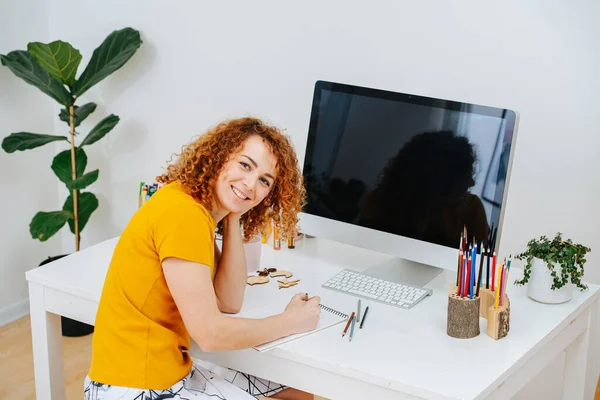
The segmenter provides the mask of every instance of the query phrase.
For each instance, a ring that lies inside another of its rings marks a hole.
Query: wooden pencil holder
[[[462,298],[456,295],[457,289],[456,285],[452,284],[449,288],[448,299],[447,328],[447,334],[452,337],[463,339],[472,338],[480,334],[479,320],[480,314],[480,297],[474,297],[470,300],[468,297]]]
[[[494,339],[497,340],[507,336],[510,326],[510,302],[508,296],[504,295],[501,307],[499,304],[498,308],[494,308],[495,302],[495,292],[483,287],[480,290],[481,305],[480,310],[480,316],[487,319],[487,334]]]

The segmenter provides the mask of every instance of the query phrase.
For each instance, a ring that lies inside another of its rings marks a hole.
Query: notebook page
[[[297,334],[295,334],[279,339],[254,347],[257,350],[261,352],[268,350],[282,344],[299,338],[346,321],[349,317],[349,316],[338,311],[330,308],[321,304],[320,303],[321,311],[320,319],[315,330]]]

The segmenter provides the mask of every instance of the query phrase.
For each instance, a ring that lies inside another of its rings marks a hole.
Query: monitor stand
[[[361,272],[365,275],[405,285],[422,287],[444,271],[442,268],[435,267],[428,265],[399,258],[391,258],[389,260],[376,264]]]

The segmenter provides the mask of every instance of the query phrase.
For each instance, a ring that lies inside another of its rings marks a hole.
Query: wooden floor
[[[34,383],[30,320],[29,315],[0,328],[0,399],[29,400],[35,399],[35,388]],[[66,387],[66,400],[81,400],[83,396],[83,383],[88,371],[91,359],[91,343],[92,335],[76,338],[63,337],[63,347]]]
[[[23,400],[35,400],[35,389],[33,375],[33,365],[30,321],[28,315],[0,328],[0,399]],[[91,361],[91,343],[92,335],[78,338],[71,338],[63,337],[63,348],[66,385],[66,400],[80,400],[83,396],[83,383]],[[600,400],[600,375],[599,377],[594,400]],[[315,400],[321,399],[315,396]]]

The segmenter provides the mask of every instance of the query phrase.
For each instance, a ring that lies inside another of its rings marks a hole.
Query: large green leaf
[[[88,103],[80,107],[74,105],[74,126],[77,127],[86,119],[88,115],[94,112],[96,108],[96,104],[92,102],[93,103]],[[60,112],[59,117],[60,119],[70,125],[70,117],[69,112],[67,108],[63,108]]]
[[[53,76],[36,62],[31,54],[26,51],[17,50],[11,52],[6,55],[0,55],[0,59],[1,63],[9,68],[14,74],[28,83],[36,87],[54,99],[59,103],[65,106],[69,105],[71,101],[71,95],[60,81]]]
[[[94,194],[89,192],[79,193],[79,207],[78,205],[79,213],[78,217],[79,219],[79,232],[82,232],[89,219],[91,214],[97,209],[99,203],[98,200]],[[71,194],[65,202],[63,206],[63,210],[70,212],[74,215],[73,206],[73,199]],[[74,220],[70,218],[68,222],[70,227],[71,232],[74,233]]]
[[[112,114],[102,120],[95,126],[81,143],[80,146],[83,146],[92,144],[103,138],[106,134],[115,127],[121,118]]]
[[[51,167],[55,174],[62,182],[67,183],[72,182],[71,159],[71,153],[69,149],[58,154],[53,160]],[[87,154],[80,148],[76,148],[76,179],[82,176],[87,165]]]
[[[77,179],[66,183],[67,188],[70,190],[81,190],[85,188],[95,182],[98,178],[99,174],[99,170],[98,169],[84,175]]]
[[[38,212],[33,218],[30,224],[30,231],[32,238],[37,239],[41,241],[45,241],[51,237],[61,229],[68,220],[74,218],[71,212],[63,210],[64,211],[42,212]]]
[[[2,148],[8,153],[12,153],[18,150],[22,151],[39,147],[51,142],[58,141],[68,141],[67,137],[63,136],[59,136],[24,132],[13,133],[2,140]]]
[[[126,28],[112,32],[97,49],[95,49],[89,62],[82,74],[72,87],[73,95],[79,97],[92,86],[96,84],[121,67],[130,59],[142,43],[139,32],[131,28]]]
[[[78,66],[82,58],[79,50],[75,49],[69,43],[58,40],[47,44],[36,42],[29,43],[27,47],[28,52],[32,55],[36,62],[64,84],[70,87],[75,83],[75,78]]]

